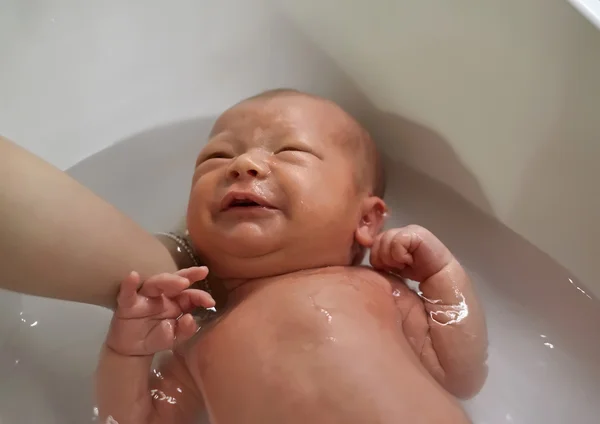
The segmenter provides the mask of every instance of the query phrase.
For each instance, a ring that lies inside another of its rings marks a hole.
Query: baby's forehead
[[[243,101],[224,112],[216,121],[211,132],[211,137],[225,133],[239,137],[252,137],[258,135],[264,135],[270,138],[278,138],[290,136],[318,139],[323,142],[336,139],[344,132],[348,124],[348,120],[343,111],[336,105],[328,101],[303,95],[286,96],[265,99],[259,98]]]

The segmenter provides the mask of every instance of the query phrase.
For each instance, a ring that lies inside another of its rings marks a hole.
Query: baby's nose
[[[268,172],[267,167],[264,161],[260,160],[254,155],[245,154],[238,157],[231,165],[229,171],[229,176],[234,179],[242,179],[246,177],[253,178],[260,178],[266,176]]]

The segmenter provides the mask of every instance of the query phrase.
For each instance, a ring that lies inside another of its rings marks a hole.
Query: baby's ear
[[[370,196],[363,200],[362,208],[361,212],[362,216],[355,232],[355,240],[360,246],[369,248],[373,245],[375,238],[382,230],[384,223],[385,215],[387,211],[387,207],[385,203],[381,198],[374,196]]]

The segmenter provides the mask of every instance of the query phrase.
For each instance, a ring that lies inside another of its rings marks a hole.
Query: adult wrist
[[[183,237],[175,233],[165,232],[159,232],[154,234],[157,239],[165,246],[170,253],[178,269],[182,269],[200,265],[200,264],[190,243]]]

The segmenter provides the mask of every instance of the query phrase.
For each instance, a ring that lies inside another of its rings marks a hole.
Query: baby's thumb
[[[207,277],[209,272],[207,266],[202,266],[200,267],[193,267],[184,269],[177,272],[176,271],[176,275],[186,278],[192,283],[203,280]]]

